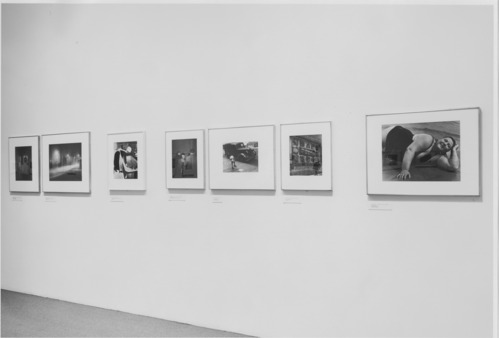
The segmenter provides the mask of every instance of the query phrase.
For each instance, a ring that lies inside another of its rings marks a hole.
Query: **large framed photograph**
[[[204,177],[204,130],[192,130],[190,131],[166,131],[165,136],[166,162],[166,185],[168,189],[205,189]]]
[[[275,190],[275,161],[274,157],[275,151],[274,143],[275,135],[275,127],[272,125],[262,126],[210,129],[209,132],[209,153],[210,189],[239,189],[262,190]]]
[[[282,124],[280,133],[281,137],[281,187],[285,190],[332,190],[331,159],[331,122],[317,122],[314,123]]]
[[[478,196],[480,192],[480,131],[479,127],[480,113],[479,108],[440,111],[366,116],[367,146],[367,194],[400,195],[434,195],[457,196]]]
[[[42,137],[42,163],[43,167],[42,174],[42,184],[44,192],[60,192],[83,193],[90,193],[90,132],[82,132],[80,133],[75,133],[44,135]]]
[[[108,184],[110,190],[146,190],[145,132],[128,132],[126,133],[112,133],[108,134]]]
[[[9,137],[9,189],[12,192],[40,192],[39,169],[39,136],[28,136],[26,137]]]

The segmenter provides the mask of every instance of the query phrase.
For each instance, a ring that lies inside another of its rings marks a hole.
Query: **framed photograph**
[[[209,130],[209,153],[210,189],[234,189],[275,190],[275,168],[274,149],[275,128],[273,125],[263,126],[212,129]]]
[[[131,132],[127,133],[114,133],[108,134],[108,182],[110,190],[146,190],[146,185],[145,132]]]
[[[400,195],[434,195],[457,196],[480,196],[480,112],[479,108],[412,113],[377,115],[366,115],[367,146],[367,194]]]
[[[39,136],[28,136],[26,137],[9,137],[9,173],[10,177],[9,182],[9,187],[11,192],[40,192],[39,169]]]
[[[192,130],[190,131],[168,131],[165,133],[166,165],[166,185],[168,189],[205,189],[204,176],[204,130]]]
[[[331,159],[331,122],[318,122],[316,123],[282,124],[280,133],[281,137],[281,188],[285,190],[332,190]]]
[[[43,167],[42,174],[42,184],[44,192],[60,192],[83,193],[90,193],[90,132],[82,132],[80,133],[75,133],[44,135],[42,137],[42,163]]]

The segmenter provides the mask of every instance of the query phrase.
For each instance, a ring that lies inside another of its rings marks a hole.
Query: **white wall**
[[[492,6],[240,5],[2,5],[2,288],[6,289],[210,327],[263,336],[394,337],[488,337],[492,336],[493,261],[492,146],[493,131],[493,10]],[[278,177],[276,191],[167,191],[164,183],[164,130],[175,130],[318,121],[333,122],[333,193],[282,192]],[[469,107],[482,108],[482,194],[480,198],[366,197],[365,115]],[[35,135],[91,130],[92,156],[92,194],[83,195],[8,193],[7,139],[11,136]],[[148,184],[146,193],[112,193],[107,190],[106,133],[139,130],[147,131]],[[370,211],[373,203],[386,203],[392,211]]]

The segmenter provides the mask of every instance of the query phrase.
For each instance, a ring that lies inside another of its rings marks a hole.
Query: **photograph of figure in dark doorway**
[[[290,144],[289,150],[290,162],[290,176],[308,176],[313,175],[318,176],[322,176],[322,135],[308,135],[290,136],[289,140]]]
[[[15,152],[16,166],[15,173],[16,181],[32,181],[32,146],[23,146],[21,147],[15,147]]]
[[[223,145],[223,172],[228,173],[255,172],[258,172],[258,141],[250,141],[248,142],[231,142]]]
[[[444,121],[442,122],[412,123],[408,124],[382,125],[383,173],[383,181],[460,181],[460,121]]]
[[[178,140],[172,140],[172,178],[198,178],[197,169],[197,139],[180,139]]]
[[[127,142],[114,142],[114,160],[113,170],[114,172],[113,177],[116,179],[138,179],[138,162],[137,145],[137,141],[129,141]]]
[[[49,181],[82,181],[82,159],[81,157],[82,143],[66,143],[64,144],[49,144],[49,151],[50,156],[49,161]]]

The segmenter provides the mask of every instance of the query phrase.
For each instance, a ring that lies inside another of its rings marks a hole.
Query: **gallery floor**
[[[82,305],[19,293],[10,291],[2,290],[1,295],[1,337],[8,337],[248,337],[244,335],[223,331],[215,330],[169,321]]]

